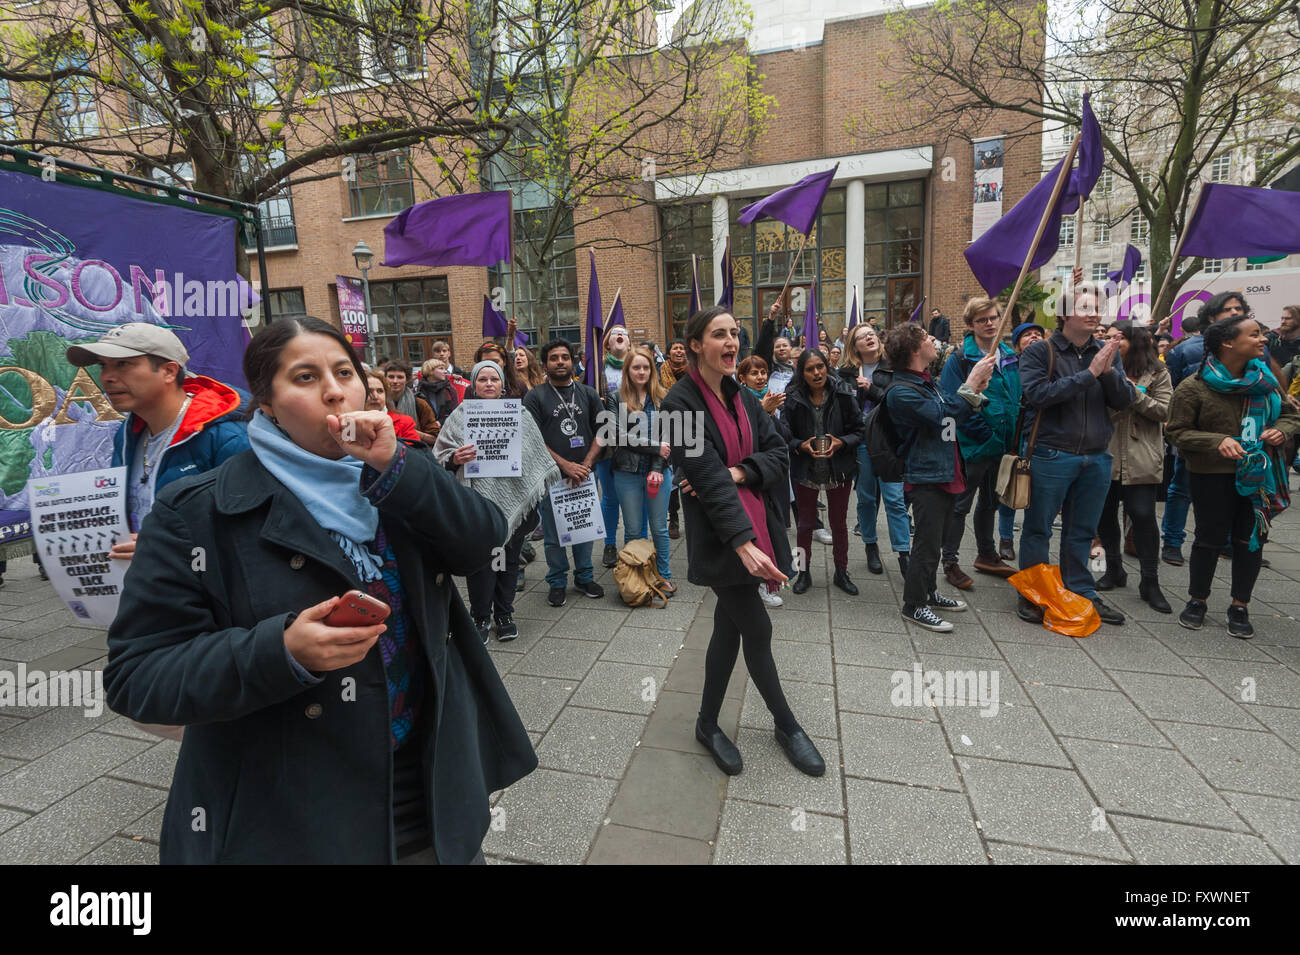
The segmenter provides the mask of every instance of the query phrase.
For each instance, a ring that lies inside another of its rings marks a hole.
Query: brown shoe
[[[977,571],[1006,579],[1018,572],[1016,568],[1007,565],[1000,558],[988,557],[977,557],[973,565]]]
[[[944,565],[944,572],[946,580],[954,587],[961,590],[969,590],[973,588],[973,581],[960,567],[956,562],[946,562]]]
[[[1000,539],[999,544],[999,558],[1004,561],[1014,561],[1016,558],[1016,554],[1013,540],[1009,539]]]

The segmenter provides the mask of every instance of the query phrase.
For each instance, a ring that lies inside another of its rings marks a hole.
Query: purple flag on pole
[[[1046,208],[1066,158],[1062,158],[1044,178],[978,239],[969,246],[964,253],[973,274],[989,295],[995,297],[1018,279],[1023,262],[1029,254],[1038,225]],[[1087,198],[1100,175],[1102,164],[1100,129],[1085,96],[1079,147],[1079,166],[1073,169],[1048,218],[1047,226],[1030,262],[1031,271],[1045,265],[1059,249],[1061,215],[1077,211],[1080,198]]]
[[[510,192],[485,192],[474,194],[455,195],[422,202],[407,208],[385,227],[385,258],[382,265],[392,267],[413,264],[434,266],[461,265],[491,266],[503,261],[511,261],[510,227],[511,197]]]
[[[1300,193],[1279,190],[1221,184],[1206,184],[1183,236],[1181,255],[1215,258],[1278,256],[1300,252]]]
[[[853,296],[848,321],[846,327],[846,332],[854,327],[858,320],[858,292],[856,284],[853,291]]]
[[[702,309],[702,303],[699,284],[697,257],[693,254],[691,260],[691,269],[692,273],[691,280],[690,309],[690,314],[693,315]]]
[[[1130,283],[1142,262],[1141,251],[1129,243],[1126,249],[1121,269],[1107,272],[1109,281],[1119,286]]]
[[[610,311],[610,315],[607,324],[607,328],[611,329],[616,326],[621,326],[626,327],[621,299],[621,288],[616,294],[615,299]]]
[[[816,292],[816,280],[814,279],[808,290],[808,301],[802,333],[805,338],[805,348],[818,348],[819,342],[819,329],[817,316],[818,314]]]
[[[734,309],[734,276],[731,249],[730,238],[728,237],[722,265],[723,283],[722,291],[716,303],[719,306],[725,307],[729,310]]]
[[[924,295],[909,317],[909,322],[919,322],[922,318],[922,312],[926,299]]]
[[[489,297],[484,295],[482,331],[484,337],[504,342],[505,337],[508,331],[508,323],[505,317],[493,308]],[[527,347],[527,337],[523,332],[516,330],[514,345],[518,347]]]
[[[788,187],[743,208],[738,217],[739,224],[748,224],[762,217],[771,217],[783,222],[802,233],[807,234],[813,226],[828,188],[838,169],[838,162],[834,167],[824,172],[813,174]]]
[[[584,354],[584,383],[599,390],[597,383],[603,372],[600,366],[603,362],[601,337],[603,333],[603,316],[595,260],[594,251],[589,249],[590,261],[590,274],[586,323],[586,338]]]

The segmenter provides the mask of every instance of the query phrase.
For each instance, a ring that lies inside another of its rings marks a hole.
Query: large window
[[[890,327],[908,320],[920,297],[924,224],[924,183],[923,179],[866,186],[864,287],[862,291],[862,319],[876,317],[883,327]]]
[[[661,211],[667,308],[672,330],[672,337],[682,337],[690,314],[690,296],[692,285],[692,253],[695,257],[702,307],[712,306],[716,299],[713,284],[712,217],[710,202],[662,207]],[[741,304],[737,291],[736,318],[741,319]],[[733,256],[737,252],[733,238]]]
[[[355,176],[349,183],[350,213],[353,217],[383,214],[395,214],[414,204],[414,186],[408,152],[404,149],[375,155],[357,157]]]
[[[1109,245],[1111,241],[1111,228],[1107,223],[1097,222],[1094,227],[1094,247],[1105,247]]]
[[[100,127],[95,99],[88,80],[79,76],[70,76],[58,81],[54,89],[52,122],[58,134],[64,138],[77,139],[98,135]],[[60,57],[56,65],[56,69],[88,68],[89,60],[84,55]]]
[[[1216,183],[1224,183],[1230,181],[1231,171],[1231,153],[1213,158],[1210,170],[1210,181]]]
[[[1076,220],[1073,215],[1062,217],[1060,224],[1059,241],[1059,248],[1073,248],[1075,244]]]
[[[432,344],[435,339],[443,339],[452,344],[452,331],[448,283],[445,276],[392,282],[370,282],[371,307],[377,322],[376,356],[404,360],[413,365],[432,357]]]
[[[1150,237],[1150,221],[1139,211],[1134,209],[1130,225],[1130,240],[1134,242],[1145,242]]]
[[[262,241],[265,248],[297,246],[297,236],[291,188],[286,182],[274,195],[258,203],[261,225]],[[267,152],[265,160],[260,163],[246,162],[242,171],[252,180],[285,161],[286,155],[282,146],[274,146]],[[257,239],[250,224],[244,227],[244,239],[246,248],[256,248]]]
[[[0,138],[16,134],[17,130],[16,112],[11,97],[11,91],[9,81],[4,79],[0,79]]]

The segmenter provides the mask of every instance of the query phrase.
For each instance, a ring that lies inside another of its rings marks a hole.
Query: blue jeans
[[[601,508],[605,529],[605,546],[612,547],[616,546],[616,535],[618,527],[620,506],[617,491],[614,483],[612,461],[607,458],[595,463],[594,468],[601,494]]]
[[[1014,540],[1014,528],[1015,510],[1005,505],[1000,504],[998,510],[998,528],[1000,540]]]
[[[1052,524],[1058,512],[1062,520],[1061,573],[1063,582],[1070,591],[1090,599],[1097,598],[1095,581],[1089,570],[1091,546],[1110,486],[1112,458],[1109,452],[1081,455],[1040,446],[1035,451],[1031,463],[1031,489],[1030,504],[1024,514],[1018,566],[1023,570],[1041,563],[1050,563],[1049,552]]]
[[[648,535],[632,535],[628,529],[637,525],[648,511],[650,536],[655,545],[657,569],[665,579],[671,579],[669,564],[670,542],[667,526],[667,516],[672,477],[671,468],[666,468],[663,483],[655,497],[650,497],[646,485],[646,475],[620,471],[613,471],[613,482],[622,511],[624,524],[624,544],[633,539],[639,539]]]
[[[1175,457],[1173,473],[1168,485],[1161,529],[1163,540],[1163,546],[1181,548],[1184,542],[1187,519],[1191,502],[1188,485],[1188,475],[1184,458],[1180,455]]]
[[[865,544],[877,543],[877,517],[879,505],[882,498],[886,509],[888,531],[893,551],[901,553],[911,552],[909,521],[901,482],[881,482],[876,479],[865,444],[860,444],[857,453],[859,468],[857,482],[857,514],[860,532]]]
[[[542,498],[539,508],[544,534],[544,549],[548,572],[545,579],[551,589],[566,589],[569,565],[564,548],[560,545],[549,494]],[[594,569],[592,559],[593,542],[571,545],[573,557],[575,583],[587,583],[594,580]]]

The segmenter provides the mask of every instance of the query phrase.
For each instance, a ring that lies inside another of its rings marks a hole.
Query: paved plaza
[[[813,543],[813,589],[773,612],[775,658],[792,708],[827,760],[827,775],[813,780],[792,769],[772,737],[772,721],[740,662],[720,720],[745,757],[744,773],[726,778],[692,736],[714,603],[711,593],[686,582],[685,540],[674,542],[673,570],[682,592],[664,610],[624,608],[608,570],[603,601],[572,594],[564,608],[548,607],[540,547],[516,606],[521,638],[490,649],[540,756],[540,768],[495,800],[493,826],[483,845],[489,863],[1300,863],[1300,518],[1287,512],[1277,524],[1251,610],[1258,636],[1247,642],[1228,637],[1223,621],[1228,565],[1222,561],[1205,629],[1193,633],[1138,601],[1133,564],[1128,587],[1106,598],[1129,616],[1126,625],[1074,640],[1019,621],[1010,585],[979,574],[955,633],[934,634],[905,623],[897,612],[902,582],[891,555],[883,578],[868,574],[860,540],[853,537],[850,573],[863,592],[855,599],[828,587],[831,548]],[[79,708],[0,709],[0,863],[157,863],[159,823],[179,744],[140,732],[111,712],[88,718]],[[103,666],[104,633],[81,627],[28,560],[13,561],[0,594],[0,669],[54,670]],[[941,698],[937,707],[912,691],[932,672],[986,689],[985,699]],[[1177,612],[1185,598],[1187,570],[1161,565],[1162,584]]]

